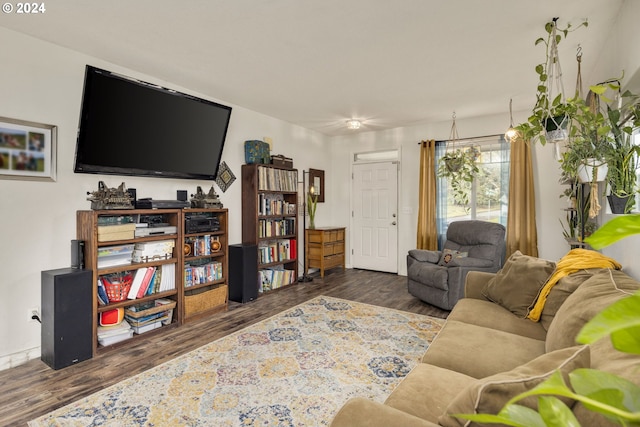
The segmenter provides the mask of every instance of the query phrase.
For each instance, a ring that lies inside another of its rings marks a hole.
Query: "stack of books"
[[[173,251],[175,244],[175,240],[165,240],[136,243],[132,255],[132,261],[137,263],[146,262],[150,262],[156,260],[168,259],[172,258]]]

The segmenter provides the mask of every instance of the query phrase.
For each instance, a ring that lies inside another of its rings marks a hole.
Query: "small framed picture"
[[[56,160],[57,130],[56,126],[0,117],[0,179],[16,179],[52,181],[56,181]]]
[[[324,174],[324,170],[313,169],[309,168],[309,186],[314,186],[314,191],[317,196],[317,202],[321,203],[325,201],[325,191]]]

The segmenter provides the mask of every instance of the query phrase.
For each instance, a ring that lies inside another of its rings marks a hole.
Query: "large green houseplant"
[[[635,196],[638,191],[637,170],[640,165],[640,147],[634,144],[632,134],[640,125],[640,97],[626,90],[615,100],[606,104],[606,111],[612,134],[612,146],[608,153],[607,161],[609,166],[607,178],[610,190],[609,201],[613,213],[630,213],[635,204]],[[620,89],[620,83],[616,81],[605,85],[599,85],[595,88],[603,96],[608,87],[619,93]],[[618,199],[622,201],[618,208],[615,203]]]

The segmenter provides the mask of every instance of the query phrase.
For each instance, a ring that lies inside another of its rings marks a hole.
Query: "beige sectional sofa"
[[[548,294],[538,322],[526,318],[542,287],[556,267],[555,263],[516,253],[508,259],[503,269],[496,274],[472,272],[467,276],[464,298],[454,307],[441,331],[424,355],[422,360],[395,389],[383,404],[363,398],[352,398],[340,409],[331,423],[331,427],[377,426],[431,427],[438,426],[471,426],[478,425],[447,415],[453,413],[497,413],[509,398],[538,384],[559,368],[564,375],[576,368],[589,367],[613,373],[640,385],[640,356],[621,353],[613,349],[608,338],[587,346],[577,345],[574,338],[585,323],[608,305],[640,289],[640,283],[619,270],[606,268],[583,269],[561,278]],[[583,426],[603,426],[614,425],[602,417],[573,402],[567,402]],[[535,400],[524,401],[529,406],[535,406]]]

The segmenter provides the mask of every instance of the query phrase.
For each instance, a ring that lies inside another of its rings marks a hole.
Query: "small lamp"
[[[514,142],[516,139],[518,133],[516,129],[515,129],[513,125],[512,104],[512,99],[510,99],[509,107],[510,115],[510,125],[506,132],[505,131],[505,136],[506,140],[510,142]]]

